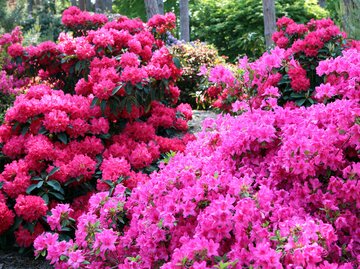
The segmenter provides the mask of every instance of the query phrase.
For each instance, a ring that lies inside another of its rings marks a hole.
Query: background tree
[[[325,8],[326,4],[326,0],[318,0],[318,4],[322,7]]]
[[[80,3],[78,5],[81,10],[85,10],[86,9],[86,5],[85,0],[79,0],[78,2]]]
[[[158,4],[158,0],[144,0],[145,5],[146,9],[147,20],[148,19],[149,19],[155,15],[160,13]]]
[[[180,38],[185,41],[190,41],[190,31],[189,4],[189,0],[180,0],[179,4],[180,12]]]
[[[231,61],[235,61],[237,56],[247,55],[251,58],[255,58],[262,54],[265,49],[263,12],[262,1],[256,0],[197,0],[189,7],[192,12],[191,31],[191,40],[199,39],[215,45],[219,50],[220,54],[228,56]],[[276,0],[275,5],[276,13],[277,17],[288,16],[298,22],[302,23],[314,18],[323,18],[329,16],[329,12],[319,6],[316,0]]]
[[[162,0],[157,0],[158,2],[159,13],[162,14],[164,14],[164,1]]]
[[[85,0],[85,9],[88,11],[94,11],[93,5],[91,1],[92,0]]]
[[[264,25],[264,29],[265,43],[267,48],[271,46],[273,44],[272,37],[273,34],[276,30],[276,20],[275,5],[274,0],[262,0],[263,8]]]
[[[360,39],[360,27],[359,29],[360,21],[360,14],[359,16],[360,8],[360,0],[341,0],[340,3],[339,13],[342,23],[342,27],[347,33],[349,37],[356,39]]]
[[[34,0],[28,0],[27,3],[27,10],[29,15],[31,15],[33,12]]]

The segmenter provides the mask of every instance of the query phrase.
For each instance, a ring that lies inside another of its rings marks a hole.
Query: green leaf
[[[48,132],[44,126],[41,126],[38,133],[41,134],[45,135],[47,132]]]
[[[48,177],[49,177],[53,175],[58,171],[60,170],[60,167],[55,167],[49,172]]]
[[[17,230],[20,225],[23,221],[22,218],[16,217],[15,219],[15,223],[13,225],[11,229],[15,231],[16,230]]]
[[[44,181],[40,181],[36,184],[37,186],[37,188],[41,188],[43,185]]]
[[[48,181],[47,184],[54,189],[54,190],[59,191],[62,189],[60,184],[59,182],[55,180],[50,180],[52,181]]]
[[[33,184],[31,185],[27,188],[26,193],[29,194],[34,190],[39,187],[37,185],[39,184]],[[41,182],[43,182],[42,180]]]
[[[311,104],[315,104],[315,100],[311,99],[313,98],[308,98],[308,100]]]
[[[298,99],[300,100],[296,100],[295,102],[298,106],[302,106],[306,101],[306,99]]]
[[[122,88],[122,85],[118,85],[120,86],[115,87],[113,90],[111,95],[113,96],[114,95]]]
[[[136,88],[140,90],[143,89],[143,85],[141,83],[137,83],[136,86]]]
[[[2,189],[3,185],[4,182],[0,182],[0,189]]]
[[[131,95],[132,93],[133,88],[132,84],[128,83],[127,83],[125,87],[125,90],[128,95]]]
[[[64,200],[65,199],[63,195],[61,193],[53,192],[49,192],[49,194],[50,194],[59,200]]]
[[[27,124],[22,128],[21,133],[21,135],[24,136],[25,136],[25,135],[28,131],[30,126],[31,125]]]
[[[12,131],[14,132],[17,128],[19,126],[19,122],[15,122],[13,126],[12,127]]]
[[[111,187],[115,186],[114,185],[114,183],[110,180],[102,180],[102,181]]]
[[[129,98],[127,103],[126,101],[126,111],[130,114],[132,110],[132,103]]]
[[[62,227],[61,230],[63,232],[67,232],[71,231],[71,228],[67,227]]]
[[[83,62],[79,61],[75,64],[75,72],[79,72],[81,69],[82,63]]]
[[[91,103],[91,108],[94,108],[97,103],[99,99],[96,97],[94,97]]]
[[[64,144],[67,144],[68,142],[68,138],[66,134],[67,133],[62,132],[60,133],[58,133],[57,136],[60,141]]]
[[[49,198],[48,193],[47,195],[46,193],[42,195],[42,198],[45,202],[47,205],[49,202]]]
[[[111,138],[111,134],[107,133],[108,134],[101,134],[100,133],[99,138],[104,139],[110,139]]]
[[[175,65],[178,69],[181,69],[181,64],[179,59],[177,58],[173,58],[173,61]]]
[[[102,100],[100,106],[102,113],[104,113],[106,108],[107,101],[106,100]]]
[[[294,99],[300,98],[304,98],[304,94],[303,94],[292,92],[290,95],[291,98],[296,98]]]

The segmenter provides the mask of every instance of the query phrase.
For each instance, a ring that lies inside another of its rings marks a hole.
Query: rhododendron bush
[[[11,45],[22,41],[22,34],[19,27],[17,27],[10,33],[6,33],[0,36],[0,122],[2,123],[4,119],[4,115],[6,111],[12,104],[14,100],[15,95],[22,91],[23,87],[29,83],[30,79],[26,77],[23,77],[24,68],[20,67],[16,63],[12,62],[8,54],[7,50]]]
[[[128,192],[140,182],[148,180],[148,174],[156,168],[158,159],[167,152],[184,150],[186,143],[194,137],[185,134],[187,130],[187,122],[192,116],[191,106],[184,104],[176,105],[180,93],[175,84],[181,72],[161,39],[164,29],[172,30],[175,18],[172,14],[153,17],[148,24],[123,17],[109,23],[103,15],[84,13],[72,6],[64,12],[63,23],[72,29],[77,37],[62,32],[57,43],[45,42],[36,46],[22,47],[21,39],[15,40],[6,48],[14,66],[23,70],[21,77],[31,79],[32,83],[17,97],[13,106],[7,111],[4,124],[0,128],[0,140],[3,154],[11,160],[0,174],[0,236],[12,239],[15,232],[16,244],[21,247],[30,247],[35,238],[45,230],[54,227],[51,221],[46,219],[46,214],[60,202],[68,202],[67,216],[72,225],[88,207],[88,199],[94,191],[113,191],[118,184],[124,185]],[[72,232],[68,229],[63,236],[67,239]]]
[[[346,38],[346,34],[339,29],[330,19],[312,20],[305,25],[296,23],[291,19],[284,17],[277,21],[278,31],[273,36],[276,47],[265,53],[257,60],[250,63],[246,57],[239,60],[239,70],[233,71],[222,66],[218,66],[209,70],[203,70],[202,73],[208,73],[210,87],[203,97],[208,101],[212,102],[213,106],[229,113],[233,108],[232,104],[236,102],[235,111],[241,108],[241,103],[245,102],[249,103],[251,108],[259,108],[270,109],[278,104],[283,105],[309,106],[319,101],[316,95],[316,88],[322,83],[332,83],[339,79],[338,75],[334,74],[325,78],[324,74],[318,67],[321,62],[331,57],[333,58],[342,55],[343,51],[355,46],[359,42],[349,42]]]

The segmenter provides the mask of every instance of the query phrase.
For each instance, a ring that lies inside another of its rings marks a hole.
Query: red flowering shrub
[[[248,102],[251,98],[250,108],[262,107],[269,110],[276,105],[295,104],[299,106],[310,106],[316,102],[314,94],[315,88],[325,81],[323,76],[317,74],[316,69],[321,61],[331,57],[336,57],[342,54],[342,51],[352,45],[347,43],[346,36],[330,19],[312,20],[305,25],[296,23],[291,19],[284,17],[277,21],[278,31],[272,36],[277,46],[272,50],[265,53],[256,62],[249,63],[247,58],[240,59],[238,71],[224,71],[224,67],[217,67],[210,70],[208,74],[211,86],[205,94],[205,98],[213,102],[213,106],[228,112],[232,110],[232,105],[236,100]],[[214,92],[214,87],[219,90]]]
[[[152,27],[162,27],[160,22],[155,26],[149,26],[138,20],[132,20],[122,17],[116,21],[108,22],[103,15],[89,14],[72,7],[64,12],[63,22],[69,27],[80,30],[74,38],[65,33],[61,34],[58,43],[45,42],[35,46],[23,47],[19,41],[8,47],[8,54],[13,57],[13,63],[24,69],[23,75],[37,82],[16,98],[14,105],[6,113],[5,122],[0,128],[0,141],[3,154],[11,159],[0,175],[0,186],[1,206],[7,205],[9,210],[1,209],[0,235],[11,237],[14,230],[17,245],[21,247],[31,247],[34,238],[50,227],[63,232],[62,238],[72,234],[70,230],[62,230],[61,225],[72,223],[88,208],[88,199],[95,190],[112,192],[120,182],[130,190],[140,182],[147,181],[149,173],[157,168],[157,162],[167,151],[184,151],[186,143],[194,137],[186,134],[187,122],[191,117],[191,107],[182,104],[175,108],[180,91],[175,84],[180,73],[163,41],[152,35]],[[68,202],[67,215],[62,211],[53,211],[59,202]],[[165,20],[168,24],[175,18],[166,14]],[[49,209],[53,212],[47,223],[45,219]],[[13,223],[13,228],[6,233]]]
[[[15,95],[22,91],[23,87],[29,83],[30,79],[22,76],[23,71],[24,73],[24,68],[10,61],[9,52],[11,53],[11,47],[15,44],[22,42],[22,34],[19,27],[17,27],[10,33],[6,33],[0,36],[0,121],[2,124],[5,112],[12,104],[14,100]]]

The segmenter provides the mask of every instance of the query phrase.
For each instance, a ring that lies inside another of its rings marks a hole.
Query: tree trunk
[[[189,0],[180,0],[180,38],[185,41],[188,42],[190,41],[190,34],[189,7]]]
[[[318,0],[318,5],[323,8],[327,7],[326,6],[326,0]]]
[[[359,9],[360,11],[360,0],[341,0],[340,3],[340,14],[342,22],[342,27],[348,35],[349,38],[355,39],[359,39],[360,37],[360,30],[358,26],[359,26],[360,22]]]
[[[32,15],[33,12],[34,0],[28,0],[27,7],[28,15]]]
[[[159,12],[159,14],[162,14],[163,16],[164,12],[164,1],[162,0],[157,0],[158,4]]]
[[[77,6],[77,2],[78,1],[74,0],[69,1],[71,2],[71,6]]]
[[[152,17],[157,14],[159,14],[159,11],[158,0],[144,0],[146,9],[147,18],[148,20]]]
[[[267,48],[271,46],[273,44],[272,37],[273,34],[276,30],[276,24],[275,5],[274,0],[264,0],[262,1],[263,5],[264,25],[264,31],[266,46]]]
[[[91,0],[85,0],[85,5],[86,11],[92,11],[92,5]]]
[[[82,11],[86,10],[85,0],[79,0],[79,6],[80,10],[84,10]]]
[[[114,1],[110,0],[106,0],[105,7],[105,8],[107,12],[112,13],[112,2]]]
[[[105,9],[104,0],[96,0],[95,5],[95,12],[99,13],[103,13]]]

